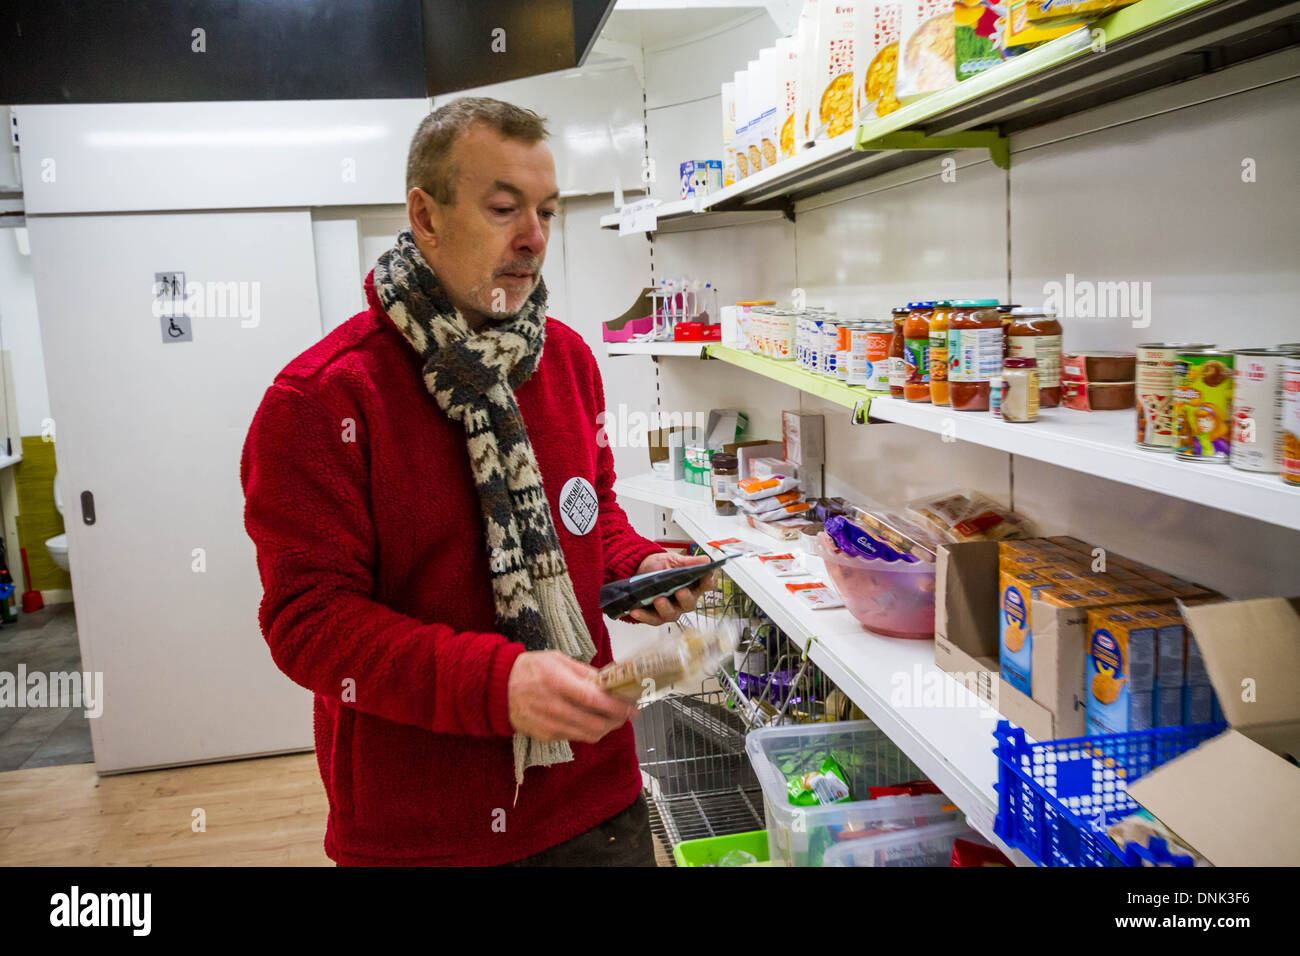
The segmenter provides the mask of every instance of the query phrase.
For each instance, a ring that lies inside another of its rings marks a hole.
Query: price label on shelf
[[[646,198],[622,206],[620,210],[619,236],[642,232],[655,231],[657,223],[657,217],[656,210],[659,200],[651,198]]]

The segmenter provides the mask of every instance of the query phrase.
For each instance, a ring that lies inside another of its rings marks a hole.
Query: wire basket
[[[696,610],[683,618],[683,623],[702,629],[722,628],[732,633],[738,647],[733,659],[715,677],[696,688],[675,688],[678,694],[644,704],[634,725],[639,759],[651,808],[651,828],[670,848],[688,840],[718,837],[764,828],[763,794],[744,745],[747,732],[764,726],[838,719],[842,694],[724,573],[718,572],[718,587],[702,595]]]

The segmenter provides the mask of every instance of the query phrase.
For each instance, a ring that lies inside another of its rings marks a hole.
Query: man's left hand
[[[671,597],[658,597],[652,607],[641,607],[630,611],[629,616],[638,622],[653,625],[665,624],[676,620],[683,614],[696,609],[698,596],[713,586],[715,574],[711,572],[693,588],[681,588]],[[705,555],[688,556],[670,552],[659,552],[646,557],[637,568],[637,574],[693,565],[706,564],[712,559]]]

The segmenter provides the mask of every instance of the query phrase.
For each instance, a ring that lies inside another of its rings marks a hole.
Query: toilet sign
[[[559,500],[559,508],[564,526],[575,535],[585,535],[595,526],[599,510],[599,501],[591,483],[582,477],[576,476],[569,479],[561,489]]]
[[[185,313],[185,274],[181,272],[156,272],[153,289],[153,312],[160,320],[162,342],[166,344],[177,342],[192,341],[191,317]]]

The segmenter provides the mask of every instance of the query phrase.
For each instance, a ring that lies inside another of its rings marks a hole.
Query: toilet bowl
[[[58,567],[70,571],[68,552],[67,535],[64,533],[48,539],[45,544],[52,559]],[[53,490],[56,507],[59,514],[63,515],[63,505],[60,481],[57,470],[53,482]]]

